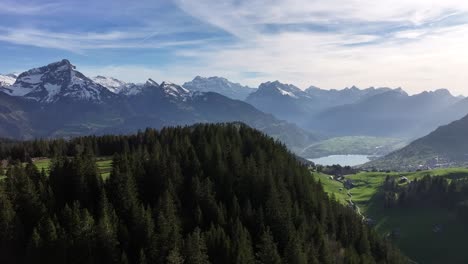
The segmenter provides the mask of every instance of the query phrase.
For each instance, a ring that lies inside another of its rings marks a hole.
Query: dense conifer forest
[[[69,140],[39,140],[27,142],[3,141],[0,152],[6,176],[0,182],[0,263],[406,263],[406,258],[362,222],[362,218],[351,209],[340,204],[324,192],[321,183],[314,180],[309,171],[281,144],[259,132],[241,124],[217,124],[163,129],[159,131],[150,129],[128,136],[81,137]],[[109,177],[104,179],[98,172],[95,160],[99,156],[112,156],[112,170]],[[30,160],[35,157],[52,157],[50,171],[39,171]]]
[[[427,175],[420,179],[416,179],[405,185],[400,185],[397,178],[386,177],[383,187],[384,193],[384,206],[388,208],[396,207],[419,208],[444,208],[454,212],[459,219],[463,221],[468,221],[468,180],[462,174],[459,178],[455,175],[449,178],[443,177],[431,176]]]

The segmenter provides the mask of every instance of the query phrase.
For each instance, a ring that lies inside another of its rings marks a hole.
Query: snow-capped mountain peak
[[[183,87],[191,91],[206,92],[214,92],[219,93],[228,97],[235,99],[243,100],[251,93],[255,91],[255,89],[236,83],[231,82],[225,78],[216,76],[212,77],[207,77],[196,76],[192,81],[184,83]]]
[[[170,82],[169,82],[166,81],[162,82],[160,86],[159,86],[162,91],[167,95],[175,97],[188,97],[186,96],[190,95],[190,91],[187,89],[181,86]]]
[[[293,85],[289,84],[284,84],[278,81],[273,81],[275,82],[269,82],[263,83],[259,86],[258,93],[265,94],[269,94],[273,95],[274,94],[278,95],[291,97],[296,99],[302,97],[308,97],[308,95],[303,91],[297,87]]]
[[[128,84],[125,82],[112,77],[110,77],[98,75],[92,78],[93,81],[103,86],[109,90],[110,91],[116,94],[120,93]]]
[[[20,74],[13,85],[1,90],[12,96],[20,96],[28,99],[35,100],[42,103],[52,103],[65,98],[70,99],[75,101],[80,100],[85,101],[98,102],[112,95],[106,88],[88,78],[76,70],[75,66],[71,64],[68,60],[65,59],[58,62],[55,62],[45,66],[29,70]]]
[[[2,75],[0,73],[0,87],[8,87],[12,85],[13,85],[16,80],[17,76],[12,75],[14,74],[10,74]]]

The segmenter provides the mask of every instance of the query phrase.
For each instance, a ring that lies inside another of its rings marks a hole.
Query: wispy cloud
[[[355,84],[359,86],[402,86],[414,92],[424,89],[447,87],[456,93],[465,93],[465,70],[468,66],[468,0],[315,0],[181,0],[163,1],[143,0],[133,3],[123,0],[69,0],[65,5],[58,1],[43,3],[38,0],[21,1],[17,3],[10,0],[0,0],[0,10],[14,17],[0,26],[0,49],[3,42],[24,47],[32,46],[57,50],[53,58],[70,51],[74,54],[105,54],[108,66],[95,66],[88,60],[87,71],[116,76],[131,81],[143,81],[149,77],[179,82],[197,75],[221,75],[239,82],[255,86],[264,81],[275,79],[297,84],[304,88],[313,85],[329,88],[339,88]],[[116,66],[112,56],[118,57],[122,65]],[[42,15],[54,10],[61,10],[52,16]],[[123,52],[127,55],[127,60],[121,57]],[[100,60],[100,65],[106,61]]]
[[[284,1],[248,0],[234,1],[194,0],[176,0],[177,4],[186,12],[199,19],[208,22],[237,37],[240,44],[222,49],[185,52],[181,55],[190,55],[206,61],[214,69],[242,69],[246,71],[261,71],[263,76],[244,80],[250,84],[271,79],[280,79],[306,87],[312,84],[330,88],[338,88],[354,84],[365,86],[405,86],[413,91],[450,86],[456,92],[466,94],[463,68],[468,67],[468,53],[464,47],[468,44],[468,29],[467,22],[468,2],[455,0],[442,1],[434,0],[385,0],[381,1],[363,0],[336,0],[318,1],[298,0]]]
[[[45,1],[37,3],[37,2],[22,1],[18,1],[2,0],[0,3],[0,14],[8,14],[31,15],[47,15],[57,11],[64,5],[58,2],[47,2]]]
[[[92,49],[152,49],[198,45],[208,42],[214,41],[214,39],[178,40],[160,38],[158,32],[153,32],[139,28],[133,30],[123,31],[113,31],[100,33],[92,32],[82,32],[68,33],[54,32],[45,30],[26,28],[4,28],[0,27],[0,41],[5,41],[17,44],[48,48],[60,49],[80,53]]]

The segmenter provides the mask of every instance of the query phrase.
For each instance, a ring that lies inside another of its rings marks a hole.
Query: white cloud
[[[262,35],[247,44],[239,44],[228,46],[214,46],[178,52],[177,56],[190,57],[190,63],[176,63],[162,67],[152,67],[141,65],[124,65],[104,67],[85,67],[84,73],[92,76],[99,74],[117,77],[127,81],[144,82],[148,77],[160,81],[167,80],[181,84],[197,75],[212,76],[223,76],[231,80],[255,87],[262,82],[276,80],[295,84],[302,88],[314,85],[324,88],[342,88],[353,85],[361,87],[379,86],[402,87],[411,93],[448,87],[455,94],[468,94],[466,83],[466,70],[468,66],[468,52],[466,48],[468,41],[468,28],[464,26],[457,26],[439,30],[435,35],[426,35],[417,41],[402,41],[396,40],[373,45],[343,47],[340,43],[353,43],[368,38],[359,36],[340,34],[294,32],[275,35]],[[260,73],[258,75],[244,74],[250,72]]]
[[[464,24],[454,26],[441,24],[436,27],[430,25],[455,16],[463,16],[468,10],[468,1],[456,0],[441,1],[437,0],[336,0],[318,1],[300,0],[282,1],[274,0],[226,1],[204,0],[177,0],[178,5],[192,16],[212,24],[238,37],[239,42],[234,46],[179,53],[180,55],[193,56],[205,61],[204,65],[210,65],[199,71],[216,72],[233,70],[252,72],[262,72],[261,77],[243,79],[247,84],[254,85],[266,80],[277,79],[292,83],[296,83],[304,88],[312,84],[328,88],[340,88],[350,85],[403,87],[414,93],[422,90],[448,87],[455,93],[468,94],[465,75],[468,64],[468,26]],[[276,32],[265,32],[262,26],[266,24],[286,25],[314,23],[318,25],[336,26],[339,30],[331,31],[295,30],[291,28]],[[362,27],[371,27],[375,33],[361,35]],[[399,31],[394,28],[404,29]]]
[[[48,48],[52,48],[65,50],[80,53],[90,49],[106,49],[110,48],[117,49],[126,49],[131,48],[152,49],[179,46],[202,44],[213,39],[180,40],[160,39],[155,40],[159,35],[159,31],[153,31],[149,28],[137,28],[133,30],[121,31],[113,31],[100,33],[92,32],[82,32],[68,33],[55,32],[44,30],[28,28],[8,28],[0,27],[0,41],[4,41],[17,44]]]
[[[18,27],[0,27],[0,41],[85,53],[89,49],[145,49],[176,47],[168,56],[172,56],[170,64],[163,67],[149,67],[147,61],[138,65],[127,65],[100,67],[84,67],[88,75],[100,74],[114,76],[129,81],[142,82],[150,77],[156,80],[168,80],[181,83],[197,75],[218,75],[256,87],[260,82],[278,79],[282,81],[296,84],[303,88],[313,85],[325,88],[341,88],[355,84],[362,87],[373,86],[403,87],[412,92],[443,87],[450,88],[452,92],[468,94],[468,88],[465,83],[468,63],[468,21],[468,1],[462,0],[273,0],[173,0],[176,5],[193,19],[184,18],[184,13],[150,12],[152,6],[161,6],[161,1],[144,1],[134,6],[124,1],[98,3],[104,6],[110,5],[109,15],[100,8],[80,9],[79,12],[102,13],[109,20],[126,17],[143,27],[121,27],[102,32],[60,32],[43,29]],[[215,39],[198,37],[196,33],[206,33],[214,28],[231,34],[233,38],[221,43]],[[43,7],[32,7],[24,9],[32,14]],[[178,38],[188,31],[193,39]],[[19,6],[3,10],[14,13]],[[0,0],[0,10],[5,2]]]
[[[218,26],[233,30],[234,26],[230,21],[241,23],[241,28],[246,25],[254,25],[260,23],[274,23],[283,24],[339,20],[344,21],[354,20],[375,22],[382,21],[411,22],[415,24],[420,24],[447,15],[447,12],[454,13],[468,11],[468,2],[463,0],[381,0],[377,1],[371,0],[318,0],[314,1],[306,0],[228,0],[224,1],[208,0],[174,0],[182,9],[196,17],[202,18]]]

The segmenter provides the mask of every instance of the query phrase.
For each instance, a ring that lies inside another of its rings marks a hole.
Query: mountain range
[[[90,134],[119,133],[129,133],[147,127],[160,128],[164,126],[172,126],[210,122],[229,122],[236,121],[243,122],[268,134],[282,141],[292,150],[299,150],[302,146],[315,142],[318,138],[313,134],[293,124],[280,120],[269,114],[265,114],[247,103],[212,92],[195,92],[173,83],[167,82],[158,83],[150,79],[145,84],[129,84],[113,78],[100,76],[89,78],[80,73],[67,59],[41,67],[32,69],[20,74],[13,84],[3,85],[0,89],[0,136],[16,138],[57,137],[66,137]]]
[[[182,86],[192,91],[207,92],[216,92],[223,95],[233,99],[242,100],[246,100],[247,96],[256,90],[256,89],[236,83],[231,82],[224,78],[220,77],[208,77],[208,78],[197,76],[192,81],[184,83]]]
[[[332,137],[343,136],[365,136],[392,137],[412,139],[425,135],[439,126],[443,125],[460,118],[468,113],[468,99],[460,96],[453,96],[447,89],[440,89],[430,92],[426,91],[415,95],[410,95],[400,88],[393,89],[384,87],[380,88],[374,88],[360,89],[354,86],[340,90],[325,90],[312,86],[304,91],[293,85],[275,81],[261,84],[258,89],[247,97],[246,101],[264,112],[273,114],[279,118],[295,123],[306,130],[315,131]]]
[[[130,83],[106,76],[87,77],[76,69],[68,60],[63,60],[41,67],[35,68],[19,74],[0,75],[0,137],[24,138],[45,137],[66,137],[89,134],[118,133],[130,133],[142,128],[183,125],[196,123],[241,121],[282,141],[295,153],[308,153],[303,150],[323,139],[343,136],[386,137],[410,140],[427,134],[439,126],[447,124],[468,114],[468,98],[454,96],[446,89],[410,95],[400,88],[394,89],[385,87],[361,89],[354,86],[339,90],[326,90],[311,86],[304,91],[296,86],[275,81],[262,83],[258,88],[251,88],[220,77],[197,77],[181,85],[164,81],[159,83],[150,78],[144,83]]]
[[[376,88],[360,89],[354,86],[350,88],[346,88],[341,90],[325,90],[312,86],[304,91],[294,85],[282,83],[278,81],[270,82],[262,83],[256,91],[252,93],[247,97],[246,101],[264,112],[272,114],[276,116],[296,123],[301,126],[306,128],[310,127],[310,123],[316,115],[333,107],[355,103],[372,96],[392,90],[389,88]]]

